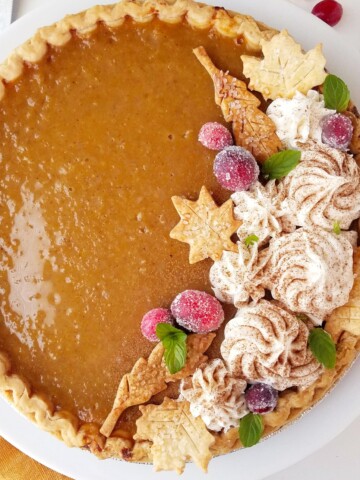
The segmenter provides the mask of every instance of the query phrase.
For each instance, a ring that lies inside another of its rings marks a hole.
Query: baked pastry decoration
[[[261,59],[245,55],[241,56],[244,66],[244,75],[250,79],[249,88],[257,91],[261,93],[265,99],[292,98],[298,92],[302,93],[306,95],[310,89],[316,86],[322,85],[326,77],[326,73],[324,69],[326,60],[322,53],[322,48],[319,44],[313,49],[304,54],[300,45],[296,43],[286,30],[284,30],[269,40],[261,41],[263,57],[265,58]]]
[[[356,220],[360,217],[359,170],[359,116],[344,81],[327,73],[320,45],[306,54],[285,30],[279,33],[247,16],[186,0],[124,0],[115,5],[98,6],[39,30],[31,40],[16,50],[0,68],[0,202],[2,211],[0,229],[0,391],[17,409],[70,446],[86,448],[99,457],[153,463],[156,469],[182,472],[188,459],[206,471],[211,457],[255,444],[313,406],[343,375],[360,350],[359,267]]]
[[[187,343],[187,359],[184,368],[178,373],[171,375],[164,362],[164,348],[161,343],[157,344],[148,359],[141,358],[136,363],[130,373],[125,375],[122,379],[119,386],[112,409],[101,428],[100,432],[107,437],[111,435],[119,418],[123,412],[128,408],[135,405],[140,405],[151,399],[151,397],[166,389],[167,383],[174,382],[191,374],[197,366],[208,358],[202,354],[209,348],[215,334],[208,334],[204,335],[194,335],[188,336]]]
[[[344,112],[344,115],[347,115],[350,119],[352,123],[353,127],[353,135],[349,146],[351,151],[355,156],[355,158],[358,158],[360,151],[360,115],[356,107],[350,104],[348,110]]]
[[[218,208],[205,186],[201,190],[197,201],[192,201],[179,197],[172,197],[173,203],[181,218],[180,222],[170,233],[171,238],[190,244],[190,254],[189,261],[191,264],[200,261],[209,257],[215,260],[219,259],[223,251],[236,251],[236,246],[230,239],[231,235],[235,232],[240,223],[234,219],[233,212],[233,205],[231,199]]]
[[[176,401],[166,398],[161,405],[150,405],[139,407],[142,415],[137,421],[137,431],[135,436],[135,440],[151,442],[151,452],[155,469],[156,471],[167,470],[174,470],[180,474],[184,471],[186,460],[192,460],[206,473],[208,464],[212,457],[210,449],[215,440],[211,433],[207,430],[205,425],[201,418],[194,418],[190,412],[188,402]]]
[[[342,330],[345,326],[346,331],[350,333],[356,337],[360,335],[360,315],[359,302],[360,294],[359,296],[360,282],[360,251],[358,248],[355,253],[354,262],[354,277],[355,275],[354,285],[350,293],[350,298],[346,305],[338,308],[332,313],[327,321],[326,328],[332,335],[335,338],[342,334]]]
[[[246,84],[242,81],[216,68],[202,46],[193,51],[197,58],[212,78],[215,90],[215,101],[221,108],[224,118],[228,122],[232,122],[232,129],[236,144],[245,148],[252,153],[259,162],[263,162],[270,156],[275,153],[280,149],[281,143],[276,133],[276,127],[270,118],[259,109],[260,104],[260,100],[248,90]]]

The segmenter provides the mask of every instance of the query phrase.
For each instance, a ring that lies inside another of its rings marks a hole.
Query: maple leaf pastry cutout
[[[245,55],[240,56],[243,62],[243,72],[246,77],[250,79],[249,89],[258,91],[263,95],[265,99],[292,98],[295,94],[298,91],[306,95],[309,90],[316,86],[322,85],[327,75],[324,69],[326,60],[322,52],[322,45],[318,44],[315,48],[304,54],[301,47],[285,30],[272,37],[271,41],[263,40],[261,42],[262,50],[264,58],[260,59],[256,57]]]
[[[166,389],[168,383],[175,382],[192,375],[198,366],[207,360],[207,356],[203,354],[209,347],[216,336],[212,333],[206,334],[192,334],[187,336],[187,356],[185,365],[180,371],[171,375],[164,360],[164,347],[161,341],[156,345],[147,359],[143,358],[138,359],[130,372],[124,375],[120,381],[119,385],[112,408],[102,426],[100,431],[104,436],[109,437],[113,431],[122,413],[129,407],[142,404],[150,400],[152,396]]]
[[[276,127],[274,123],[263,111],[258,108],[261,104],[260,100],[250,92],[244,82],[222,71],[215,67],[203,46],[194,49],[194,54],[213,80],[215,92],[215,103],[220,106],[225,120],[232,123],[232,127],[236,145],[241,146],[251,152],[259,162],[263,162],[272,155],[278,152],[281,148],[281,142],[276,133]]]
[[[360,336],[360,246],[355,250],[354,259],[354,271],[355,279],[353,287],[350,293],[349,301],[344,305],[334,310],[326,322],[326,330],[332,335],[334,339],[337,339],[342,332],[345,331],[355,336]]]
[[[197,201],[193,201],[177,196],[172,197],[173,204],[180,216],[181,220],[170,233],[170,237],[190,245],[189,263],[193,264],[210,257],[214,261],[220,260],[223,251],[229,251],[238,252],[237,246],[231,241],[230,237],[236,232],[240,225],[239,221],[235,220],[233,212],[233,201],[230,199],[219,207],[216,204],[205,186],[203,186]]]
[[[177,401],[165,398],[161,405],[149,405],[139,407],[142,415],[136,422],[137,430],[134,440],[147,441],[152,441],[151,451],[154,466],[156,471],[167,470],[174,470],[180,474],[184,471],[185,465],[187,460],[192,460],[206,473],[208,464],[212,457],[210,448],[216,440],[207,429],[201,417],[194,418],[190,412],[190,404],[186,401]]]
[[[350,102],[349,106],[347,111],[343,112],[343,114],[349,117],[353,125],[353,134],[352,139],[350,145],[350,152],[353,153],[358,164],[360,164],[360,162],[358,161],[360,153],[360,115],[356,107]]]

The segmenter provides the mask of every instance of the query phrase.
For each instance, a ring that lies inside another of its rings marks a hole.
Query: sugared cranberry
[[[156,326],[160,323],[164,323],[173,324],[174,322],[173,318],[171,314],[170,310],[162,308],[155,308],[146,313],[143,318],[141,324],[141,331],[145,338],[152,342],[160,341],[156,334]]]
[[[322,129],[322,141],[326,144],[334,148],[341,150],[347,150],[351,141],[353,133],[353,125],[349,117],[346,116],[339,113],[325,116],[321,123]]]
[[[343,8],[341,4],[334,0],[323,0],[316,4],[312,10],[312,13],[319,18],[331,26],[335,26],[341,19],[343,14]]]
[[[245,399],[249,410],[254,413],[260,414],[264,414],[273,411],[277,404],[278,398],[278,391],[269,385],[260,383],[252,385],[246,392],[245,395]]]
[[[217,122],[210,122],[203,125],[200,130],[198,137],[199,142],[204,146],[209,149],[214,150],[221,150],[226,147],[233,145],[233,140],[232,136],[230,132],[226,127],[221,124]]]
[[[187,290],[177,295],[171,306],[172,315],[175,317],[178,324],[191,331],[197,333],[207,333],[218,329],[224,320],[224,311],[219,301],[214,297],[203,291],[191,290]]]
[[[255,159],[251,153],[242,147],[230,146],[218,153],[215,159],[214,166],[214,174],[221,185],[226,189],[234,192],[237,191],[247,190],[257,181],[259,174],[259,167]]]

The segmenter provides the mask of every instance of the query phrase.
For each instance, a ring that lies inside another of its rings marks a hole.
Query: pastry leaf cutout
[[[191,375],[200,364],[208,359],[204,354],[211,344],[216,334],[192,334],[187,337],[187,354],[185,366],[177,374],[171,374],[166,366],[164,358],[164,347],[161,342],[157,344],[147,359],[141,358],[136,362],[131,372],[123,376],[121,380],[117,391],[112,409],[101,428],[100,432],[108,438],[114,429],[118,421],[121,414],[129,407],[142,404],[150,400],[152,396],[166,389],[168,383],[176,381]]]
[[[197,58],[212,78],[215,90],[215,101],[221,108],[224,117],[227,122],[232,122],[233,132],[236,144],[250,151],[259,162],[262,162],[275,153],[281,148],[281,142],[276,133],[276,127],[272,120],[263,112],[259,108],[261,103],[259,99],[248,90],[246,84],[242,81],[216,68],[207,54],[206,50],[202,47],[198,47],[193,51]]]
[[[177,196],[172,197],[173,204],[180,216],[181,220],[170,233],[170,237],[190,245],[190,250],[189,263],[193,264],[209,257],[215,261],[220,260],[223,250],[237,252],[237,246],[232,242],[230,238],[240,225],[240,222],[234,219],[233,210],[233,201],[230,199],[219,207],[216,204],[207,189],[203,186],[197,201],[193,201]]]
[[[210,450],[211,445],[216,441],[207,429],[201,417],[194,418],[190,412],[189,403],[185,401],[177,401],[166,398],[161,405],[149,405],[139,407],[142,415],[137,421],[137,431],[134,437],[135,440],[152,441],[151,452],[154,466],[156,471],[167,470],[174,470],[180,474],[184,471],[185,465],[187,460],[192,460],[206,473],[208,464],[212,457]]]
[[[355,278],[353,287],[350,293],[349,301],[344,305],[334,310],[334,311],[326,321],[326,329],[336,341],[342,331],[345,331],[356,337],[360,337],[360,247],[357,247],[354,252],[354,274]]]
[[[284,30],[277,35],[273,36],[271,40],[262,40],[263,59],[246,55],[242,56],[244,75],[250,79],[249,89],[258,91],[263,95],[265,99],[288,98],[292,98],[295,94],[298,91],[306,95],[309,90],[316,86],[322,85],[327,75],[324,69],[326,60],[322,52],[322,48],[321,44],[304,54],[300,45]]]

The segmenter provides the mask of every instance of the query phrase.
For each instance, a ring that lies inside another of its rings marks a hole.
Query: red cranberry
[[[277,404],[278,398],[278,391],[269,385],[261,383],[253,384],[245,393],[245,398],[248,408],[251,412],[259,414],[263,414],[268,413],[274,410]]]
[[[312,11],[313,14],[331,26],[335,26],[341,19],[343,14],[343,8],[341,4],[334,0],[323,0],[316,4]]]
[[[351,141],[353,133],[353,125],[349,117],[346,116],[339,113],[325,116],[321,123],[322,129],[322,141],[326,144],[334,148],[341,150],[347,150]]]
[[[219,301],[214,297],[203,291],[191,290],[187,290],[177,295],[171,306],[172,315],[176,318],[177,323],[188,330],[197,333],[207,333],[218,329],[224,320],[224,311]]]
[[[155,308],[146,313],[143,318],[141,324],[141,331],[145,338],[152,342],[160,341],[156,334],[156,328],[157,324],[162,323],[166,323],[173,324],[174,322],[170,310],[162,308]]]
[[[233,140],[232,136],[230,132],[226,127],[219,123],[215,122],[210,122],[203,125],[199,133],[198,139],[201,144],[207,148],[213,150],[221,150],[226,147],[233,145]]]
[[[238,191],[247,190],[257,181],[259,174],[259,167],[255,159],[251,153],[242,147],[234,146],[230,146],[218,153],[215,159],[214,166],[214,173],[221,186],[230,191]]]

